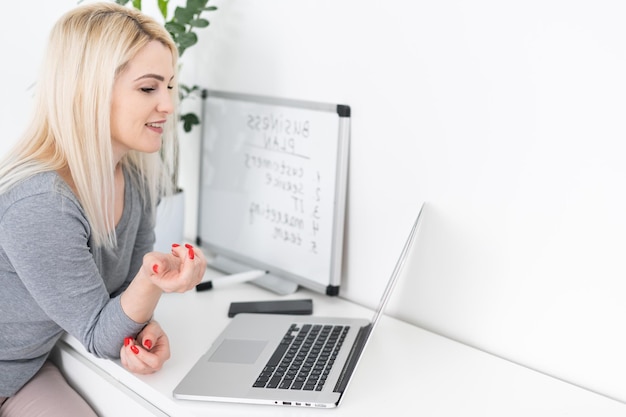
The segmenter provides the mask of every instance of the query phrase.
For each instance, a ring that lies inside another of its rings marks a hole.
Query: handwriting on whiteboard
[[[312,127],[311,120],[285,117],[281,114],[271,113],[267,114],[247,114],[246,126],[251,136],[248,137],[247,149],[243,156],[243,166],[259,179],[258,184],[264,188],[264,193],[256,193],[249,207],[249,225],[261,223],[268,226],[272,239],[300,247],[307,245],[310,252],[317,253],[318,244],[316,237],[322,220],[319,213],[319,208],[322,201],[322,191],[319,171],[312,169],[309,162],[311,158],[309,154]]]

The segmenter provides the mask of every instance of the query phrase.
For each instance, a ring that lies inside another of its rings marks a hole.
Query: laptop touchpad
[[[225,339],[211,356],[208,362],[220,362],[237,363],[250,364],[254,363],[267,344],[268,341],[231,339]]]

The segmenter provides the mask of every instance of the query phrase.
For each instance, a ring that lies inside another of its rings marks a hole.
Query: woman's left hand
[[[120,357],[122,365],[131,372],[141,374],[151,374],[161,369],[163,365],[170,357],[170,350],[169,341],[167,336],[159,324],[155,321],[150,321],[142,331],[137,335],[136,339],[129,337],[126,338],[120,352]]]
[[[174,243],[170,254],[155,252],[151,252],[146,254],[143,259],[143,266],[142,270],[146,272],[151,282],[163,291],[168,293],[173,292],[181,293],[194,289],[196,285],[200,283],[206,270],[207,262],[202,250],[195,248],[189,244],[182,246]]]

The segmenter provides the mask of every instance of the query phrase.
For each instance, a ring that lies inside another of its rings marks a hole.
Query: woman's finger
[[[125,368],[134,373],[141,374],[151,374],[161,369],[162,363],[155,355],[148,352],[140,346],[135,344],[133,342],[123,347],[120,357]]]

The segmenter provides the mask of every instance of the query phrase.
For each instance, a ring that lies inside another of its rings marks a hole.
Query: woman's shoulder
[[[0,196],[0,210],[6,209],[10,206],[19,202],[26,202],[31,201],[35,204],[39,204],[44,200],[70,200],[78,205],[78,201],[65,181],[54,171],[48,171],[35,174],[21,181],[6,192]]]

